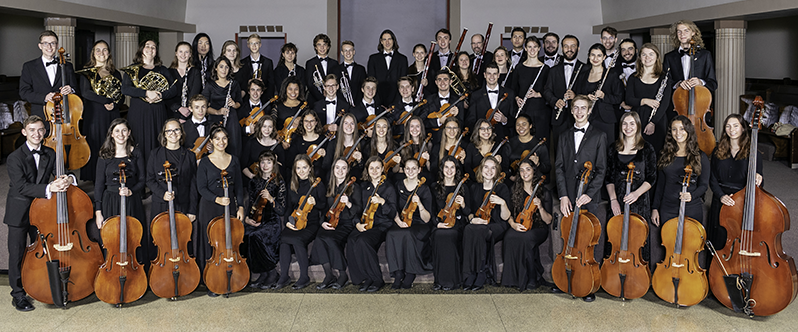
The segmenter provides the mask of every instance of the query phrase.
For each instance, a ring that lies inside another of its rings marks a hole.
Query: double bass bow
[[[187,248],[192,236],[192,222],[185,214],[175,211],[174,198],[168,202],[168,211],[159,213],[152,221],[150,231],[154,243],[158,249],[158,257],[152,262],[149,272],[149,284],[154,294],[160,297],[175,300],[180,296],[188,295],[196,289],[200,281],[201,274],[194,257],[189,256]],[[164,180],[167,184],[167,192],[173,192],[171,163],[164,161]]]
[[[601,283],[601,276],[598,264],[594,257],[594,248],[597,244],[601,233],[601,226],[597,217],[588,211],[575,206],[573,213],[563,218],[561,224],[561,237],[565,244],[561,253],[557,255],[552,266],[552,276],[557,287],[561,290],[575,297],[585,297],[598,291]],[[589,180],[592,169],[592,162],[585,162],[578,188],[576,197],[581,197]]]
[[[85,298],[94,292],[94,284],[98,269],[104,260],[98,244],[90,240],[86,232],[86,223],[93,219],[93,204],[88,195],[76,186],[70,185],[65,192],[53,193],[50,199],[38,198],[34,199],[29,210],[30,225],[37,227],[38,239],[27,247],[22,263],[21,272],[21,281],[28,295],[39,302],[53,304],[59,307],[66,307],[67,303]],[[55,145],[56,154],[55,169],[57,178],[65,177],[64,150],[61,140],[62,121],[61,95],[57,92],[54,97],[54,109],[55,127],[53,131],[58,141]],[[41,178],[50,174],[39,174]],[[7,209],[16,207],[6,206]]]
[[[292,213],[288,218],[288,222],[295,226],[299,230],[304,229],[307,225],[307,221],[308,215],[311,211],[315,205],[307,202],[308,198],[311,197],[312,190],[316,187],[321,183],[321,179],[318,176],[304,195],[300,197],[298,207]]]
[[[657,295],[665,301],[680,306],[691,306],[699,303],[707,296],[709,289],[707,277],[704,271],[698,264],[698,253],[703,250],[706,239],[706,232],[701,223],[694,219],[685,216],[685,201],[681,199],[678,217],[672,218],[662,225],[661,230],[662,243],[666,250],[666,255],[664,261],[658,263],[651,280],[652,287]],[[687,193],[693,169],[688,165],[685,169],[685,175],[683,180],[681,194]]]
[[[95,293],[101,301],[120,307],[125,303],[129,303],[140,299],[146,291],[148,286],[146,273],[136,259],[136,250],[140,245],[142,234],[142,226],[139,220],[127,214],[126,201],[127,197],[120,194],[120,215],[109,217],[103,224],[101,231],[103,245],[107,252],[105,261],[98,271],[95,282]],[[121,162],[119,166],[119,179],[120,189],[126,186],[125,162]]]
[[[45,115],[51,126],[50,135],[44,140],[43,144],[55,150],[57,145],[70,146],[68,157],[66,159],[67,169],[80,169],[88,163],[91,154],[91,150],[85,136],[80,133],[79,123],[82,119],[83,109],[82,99],[73,93],[62,96],[62,101],[55,101],[55,99],[45,105]],[[61,124],[61,133],[62,137],[56,137],[54,132],[55,122],[54,114],[55,104],[63,102]],[[62,46],[58,51],[59,54],[58,59],[61,75],[62,87],[67,86],[66,75],[66,57],[65,50]]]
[[[374,190],[371,194],[366,202],[364,202],[365,208],[361,216],[361,223],[365,225],[366,230],[373,228],[374,218],[375,214],[381,204],[373,203],[371,201],[373,197],[377,194],[379,187],[386,181],[386,176],[383,174],[380,179],[379,183],[375,186]]]
[[[339,222],[340,214],[346,207],[346,204],[341,202],[341,198],[351,185],[352,186],[356,181],[356,177],[353,176],[345,185],[339,194],[336,195],[331,209],[327,212],[326,216],[331,227],[336,228]]]
[[[534,187],[532,193],[525,199],[524,206],[522,210],[516,218],[515,222],[522,225],[526,230],[530,230],[533,223],[533,216],[536,211],[538,207],[533,202],[534,198],[535,198],[540,187],[546,179],[546,175],[542,175],[540,179]]]
[[[645,219],[638,214],[630,212],[630,203],[624,203],[624,214],[613,216],[607,223],[607,240],[613,245],[609,258],[605,258],[601,270],[602,288],[611,295],[624,299],[634,299],[644,296],[649,289],[651,275],[648,263],[641,258],[642,249],[648,237],[648,225]],[[635,167],[634,163],[630,162],[627,167],[626,186],[626,195],[631,194]]]
[[[707,114],[711,114],[710,108],[712,101],[712,95],[708,88],[701,85],[695,86],[688,90],[683,89],[681,85],[673,92],[672,99],[674,110],[680,115],[684,115],[692,122],[695,127],[696,137],[700,148],[706,155],[711,155],[714,150],[716,143],[713,129],[705,121]],[[698,47],[694,38],[690,42],[690,48],[688,53],[690,57],[690,67],[688,80],[695,76],[694,71],[696,57],[695,57]]]
[[[741,190],[731,196],[735,203],[733,206],[721,206],[719,222],[727,231],[727,240],[724,248],[715,253],[709,269],[709,281],[713,294],[723,305],[737,312],[743,312],[751,317],[772,315],[784,309],[795,299],[798,292],[798,281],[794,259],[783,251],[781,240],[782,233],[788,230],[790,225],[789,213],[784,204],[776,197],[756,185],[756,174],[758,134],[764,103],[758,95],[754,102],[757,111],[753,117],[746,186]]]
[[[401,211],[401,218],[403,222],[407,224],[408,227],[412,226],[413,216],[418,208],[418,204],[412,201],[412,197],[415,196],[420,187],[425,183],[426,179],[425,177],[421,177],[416,187],[409,196],[409,197],[405,204],[403,209]]]
[[[250,282],[250,272],[245,259],[240,255],[239,248],[243,242],[244,230],[243,224],[239,219],[231,217],[230,204],[225,206],[224,215],[215,218],[208,223],[207,232],[209,240],[214,252],[205,266],[203,273],[203,279],[209,291],[227,297],[232,293],[242,290]],[[221,180],[225,198],[229,198],[229,185],[226,170],[221,170]]]
[[[490,190],[484,195],[483,200],[481,204],[478,208],[475,213],[475,217],[485,220],[489,223],[491,219],[491,215],[492,211],[496,204],[490,202],[490,196],[493,195],[498,184],[502,182],[506,175],[503,171],[494,181]]]
[[[455,202],[455,198],[459,195],[462,187],[469,178],[469,174],[467,172],[458,184],[453,192],[448,195],[446,201],[446,205],[441,209],[437,215],[440,222],[443,222],[446,226],[451,228],[455,225],[457,212],[461,206]]]

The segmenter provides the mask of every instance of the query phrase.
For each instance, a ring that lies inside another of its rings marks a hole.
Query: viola
[[[673,92],[672,99],[675,111],[680,115],[684,115],[692,122],[695,127],[696,137],[700,148],[706,155],[711,155],[716,144],[715,137],[712,129],[706,122],[707,115],[711,113],[710,109],[712,101],[712,93],[705,87],[700,85],[687,90],[684,89],[680,86]],[[695,38],[690,41],[691,45],[689,51],[691,66],[690,64],[689,78],[695,77],[694,71],[697,48]]]
[[[520,159],[512,162],[510,166],[514,171],[516,171],[522,161],[527,160],[530,156],[534,155],[541,146],[546,142],[546,138],[544,136],[532,149],[523,151],[523,152]]]
[[[386,154],[386,158],[383,160],[384,166],[384,173],[386,173],[391,169],[397,165],[398,163],[393,160],[393,157],[397,155],[401,152],[401,150],[413,144],[413,139],[409,140],[403,144],[398,148]]]
[[[562,252],[557,255],[552,267],[552,276],[557,287],[561,290],[575,297],[584,297],[598,291],[601,283],[601,276],[598,264],[594,257],[594,248],[597,243],[601,233],[601,226],[597,217],[586,210],[582,210],[576,206],[573,213],[562,219],[561,234],[564,244]],[[576,197],[580,197],[584,192],[585,186],[587,186],[592,168],[592,162],[585,162]]]
[[[500,150],[504,144],[505,144],[509,141],[509,137],[505,137],[495,148],[483,156],[484,159],[484,157],[493,156],[497,155]],[[479,167],[479,165],[472,170],[476,173],[478,171]]]
[[[75,186],[69,186],[65,192],[53,193],[50,199],[38,198],[34,199],[29,209],[30,224],[36,227],[39,235],[35,242],[27,247],[21,266],[21,281],[28,295],[42,303],[54,304],[59,307],[66,307],[67,303],[85,298],[93,293],[95,280],[99,267],[103,261],[102,253],[98,244],[90,240],[86,232],[86,224],[93,219],[94,214],[93,203],[86,193]],[[61,94],[57,93],[53,98],[56,102],[54,108],[55,127],[53,131],[57,140],[61,140],[62,121]],[[56,155],[55,168],[57,179],[65,176],[64,149],[61,143],[55,145]],[[15,208],[9,205],[5,208]]]
[[[69,157],[65,160],[67,164],[67,169],[79,169],[86,165],[91,155],[91,150],[85,137],[80,132],[78,123],[82,120],[83,108],[83,104],[81,98],[74,94],[68,94],[58,101],[54,100],[45,104],[45,112],[46,120],[50,123],[51,127],[50,135],[43,141],[43,144],[55,150],[57,145],[65,145],[70,146]],[[54,127],[56,126],[54,114],[55,104],[63,102],[61,124],[61,137],[56,137]],[[59,65],[61,70],[62,87],[67,84],[65,67],[67,62],[64,48],[63,47],[58,50]]]
[[[106,219],[102,226],[101,233],[103,244],[107,252],[105,261],[99,269],[95,281],[95,293],[101,301],[121,307],[123,304],[132,302],[141,298],[147,290],[147,276],[135,257],[136,248],[140,247],[140,242],[142,235],[142,226],[139,220],[131,216],[127,216],[126,201],[126,196],[120,194],[120,214]],[[126,181],[125,162],[119,164],[119,178],[120,188],[125,188]]]
[[[360,142],[367,136],[363,135],[359,137],[358,138],[352,146],[348,147],[345,148],[343,152],[344,157],[350,165],[356,161],[356,160],[353,156],[355,151],[359,150],[360,144]]]
[[[197,288],[201,277],[200,271],[194,257],[188,255],[188,243],[191,239],[193,226],[191,221],[185,214],[175,211],[173,198],[168,204],[168,211],[158,214],[151,223],[151,232],[154,244],[158,247],[158,256],[152,263],[149,272],[150,287],[155,295],[173,300],[191,293]],[[163,164],[164,170],[164,180],[167,184],[167,191],[173,193],[171,164],[167,161]]]
[[[508,93],[504,93],[502,97],[497,103],[496,107],[494,108],[489,109],[486,114],[486,119],[490,121],[491,125],[494,126],[498,123],[495,119],[494,117],[497,112],[499,112],[499,108],[502,102],[504,102],[507,97],[508,97]]]
[[[239,120],[239,124],[246,128],[247,134],[252,134],[249,129],[251,125],[255,124],[255,123],[267,113],[263,110],[267,110],[269,105],[276,101],[280,97],[276,95],[270,99],[262,106],[253,108],[249,114],[249,115]]]
[[[284,141],[289,144],[291,143],[293,134],[298,128],[301,124],[295,124],[301,113],[307,106],[307,102],[304,102],[301,106],[292,117],[287,118],[284,122],[283,129],[277,132],[277,141]]]
[[[414,106],[408,111],[403,111],[398,119],[394,121],[394,125],[397,125],[404,126],[416,110],[423,106],[427,103],[427,99],[424,99]]]
[[[789,230],[790,222],[789,213],[784,204],[776,197],[756,185],[756,174],[758,134],[764,104],[758,95],[754,102],[757,112],[752,118],[752,129],[746,187],[731,196],[735,203],[733,206],[721,206],[719,222],[727,231],[726,246],[715,254],[709,269],[709,281],[713,294],[725,306],[738,312],[742,312],[750,316],[768,316],[778,313],[795,300],[798,289],[798,281],[794,259],[783,251],[781,240],[782,233]]]
[[[502,182],[505,177],[505,173],[503,171],[496,180],[494,180],[491,190],[484,195],[483,200],[480,206],[476,211],[475,216],[482,219],[487,221],[489,223],[491,219],[491,214],[495,204],[490,201],[490,196],[494,194],[497,185]]]
[[[217,217],[210,221],[207,230],[209,241],[213,249],[213,254],[207,262],[203,272],[203,278],[209,291],[226,296],[241,290],[250,282],[250,271],[246,263],[246,259],[241,256],[238,249],[243,241],[244,231],[243,223],[239,219],[230,217],[230,203],[225,208],[224,215]],[[221,170],[221,180],[225,198],[229,198],[229,185],[226,170]]]
[[[647,262],[641,259],[642,249],[648,237],[648,224],[644,218],[638,214],[630,212],[630,203],[624,203],[624,214],[613,216],[607,223],[607,239],[612,245],[612,250],[609,258],[605,258],[601,270],[602,288],[609,294],[624,299],[632,299],[639,298],[646,294],[650,286],[651,273]],[[627,166],[626,189],[626,195],[632,192],[631,186],[633,181],[635,166],[631,161]]]
[[[417,203],[412,201],[412,198],[426,181],[425,177],[421,177],[416,187],[412,192],[409,197],[404,207],[401,212],[402,221],[406,223],[408,227],[412,226],[413,216],[418,207]]]
[[[358,128],[364,132],[374,127],[378,119],[382,118],[391,113],[395,110],[395,106],[392,106],[389,108],[382,107],[386,109],[379,114],[373,114],[368,116],[365,122],[361,123],[358,123]]]
[[[292,213],[288,218],[288,222],[295,226],[299,230],[304,229],[307,225],[307,221],[308,215],[311,211],[315,205],[307,202],[313,189],[321,183],[321,179],[317,177],[311,186],[308,190],[304,195],[300,197],[298,207]]]
[[[423,167],[427,161],[428,160],[422,157],[422,156],[426,149],[432,137],[432,133],[428,133],[426,138],[421,146],[419,151],[415,153],[413,158],[418,160],[420,165],[418,166]]]
[[[458,138],[457,142],[455,144],[452,148],[448,150],[448,155],[452,156],[457,157],[465,153],[464,149],[461,147],[461,143],[464,137],[468,134],[469,130],[470,129],[466,127],[463,131]]]
[[[326,137],[318,144],[310,145],[307,149],[306,154],[310,157],[311,163],[322,157],[318,152],[328,142],[335,137],[335,132],[327,132]]]
[[[327,212],[326,216],[331,227],[336,228],[339,222],[340,214],[346,207],[346,204],[341,202],[341,198],[351,185],[352,186],[356,181],[356,177],[353,176],[345,185],[339,194],[336,195],[331,209]]]
[[[380,186],[385,182],[386,177],[383,173],[379,182],[375,187],[374,190],[365,203],[365,208],[361,216],[361,223],[365,225],[365,229],[370,229],[373,227],[374,219],[375,214],[381,204],[373,203],[372,204],[371,200],[377,193]]]
[[[468,98],[469,94],[465,93],[464,95],[458,98],[455,102],[451,103],[446,103],[442,105],[438,111],[432,112],[428,114],[427,118],[432,119],[439,119],[444,117],[448,115],[455,105]],[[433,128],[434,132],[441,128]]]
[[[437,216],[440,221],[444,223],[448,227],[452,227],[455,225],[457,212],[461,206],[455,202],[455,199],[459,193],[462,187],[469,178],[469,174],[467,172],[458,184],[453,192],[448,195],[446,200],[446,204],[444,208],[440,210]]]
[[[530,196],[525,199],[524,206],[522,210],[516,218],[515,222],[520,224],[527,230],[531,229],[533,222],[533,215],[537,210],[538,206],[533,203],[534,197],[536,197],[538,190],[545,180],[546,176],[542,175],[540,179],[536,184]]]
[[[258,224],[262,222],[263,212],[266,205],[270,202],[260,194],[256,203],[252,205],[250,212],[250,217]],[[266,182],[264,188],[270,184],[270,182],[276,179],[276,173],[271,173]]]
[[[210,128],[204,137],[198,137],[195,141],[191,150],[195,155],[197,161],[201,160],[202,156],[206,154],[212,152],[212,144],[209,144],[211,139],[210,132]],[[220,126],[223,125],[221,121],[217,124]]]
[[[698,253],[703,250],[706,239],[706,233],[702,224],[694,219],[685,216],[685,201],[681,200],[678,217],[668,220],[661,228],[661,234],[663,245],[667,252],[664,260],[658,263],[651,280],[652,286],[656,294],[664,301],[682,306],[691,306],[699,303],[707,296],[709,289],[707,277],[704,271],[698,264]],[[681,193],[686,193],[689,186],[692,170],[689,165],[685,169],[685,175],[683,180]]]

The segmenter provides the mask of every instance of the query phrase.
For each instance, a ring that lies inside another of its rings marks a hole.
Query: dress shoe
[[[438,284],[434,284],[432,288],[433,291],[438,291],[442,289],[442,286]]]
[[[470,291],[478,291],[483,289],[485,287],[481,285],[479,286],[475,286],[471,287]]]
[[[278,283],[274,285],[273,289],[276,290],[278,290],[284,288],[290,284],[290,280],[289,280],[282,282],[278,282]]]
[[[330,287],[331,285],[332,284],[321,283],[315,287],[317,288],[315,289],[319,290],[323,290]]]
[[[207,293],[208,296],[214,298],[219,296],[220,295],[209,290]]]
[[[454,288],[448,287],[442,287],[442,290],[445,291],[450,291]]]
[[[361,292],[363,292],[367,291],[370,286],[371,286],[372,282],[367,280],[368,281],[363,282],[363,283],[359,288],[358,290]]]
[[[329,285],[329,288],[331,288],[335,290],[338,290],[344,287],[342,286],[336,282],[334,282]]]
[[[266,290],[274,288],[276,284],[276,281],[275,283],[267,284],[261,284],[259,288],[262,290]]]
[[[30,302],[25,295],[22,297],[16,298],[12,298],[12,304],[18,311],[25,312],[34,310],[35,308]]]
[[[379,291],[384,285],[384,282],[381,282],[373,284],[372,285],[368,287],[367,291],[372,293],[375,292]]]
[[[465,291],[470,291],[472,287],[473,286],[464,285],[462,289]]]
[[[293,290],[300,290],[308,286],[310,282],[309,281],[301,284],[299,283],[294,284],[292,287]]]
[[[584,302],[591,302],[595,301],[595,296],[594,294],[590,294],[582,298]]]
[[[551,293],[558,294],[565,293],[557,287],[551,287]]]

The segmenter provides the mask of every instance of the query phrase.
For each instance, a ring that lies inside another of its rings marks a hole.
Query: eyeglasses
[[[173,135],[181,133],[179,128],[174,128],[176,129],[170,129],[164,130],[164,133],[168,135]]]

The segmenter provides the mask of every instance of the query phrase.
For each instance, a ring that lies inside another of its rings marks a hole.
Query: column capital
[[[137,26],[114,26],[114,33],[139,33],[139,27]]]
[[[656,28],[651,28],[649,32],[650,35],[669,35],[671,34],[670,29],[669,27],[660,27]]]
[[[717,20],[715,21],[714,22],[714,28],[717,29],[733,28],[738,29],[747,29],[747,21],[741,20]]]
[[[76,23],[76,18],[68,17],[46,17],[44,20],[44,26],[66,26],[75,27],[77,22]]]

